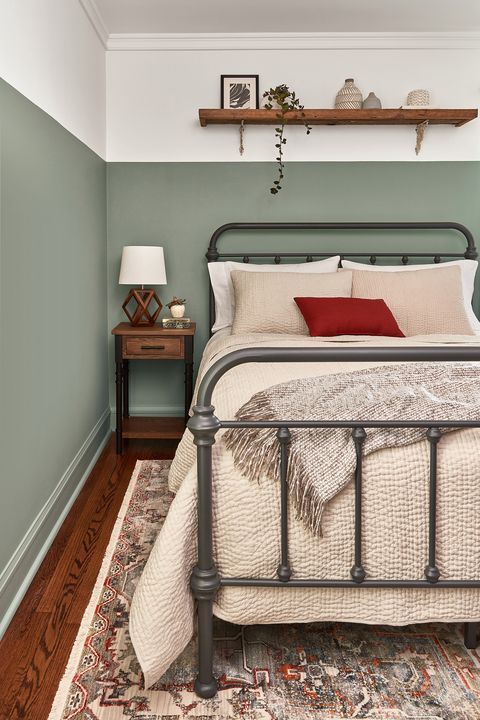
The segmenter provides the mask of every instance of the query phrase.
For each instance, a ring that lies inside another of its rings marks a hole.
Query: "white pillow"
[[[465,259],[461,260],[431,264],[414,265],[402,266],[394,266],[374,265],[346,260],[342,260],[343,269],[384,272],[399,272],[423,270],[429,269],[433,270],[450,266],[459,266],[461,271],[464,303],[465,311],[473,333],[480,336],[480,323],[475,314],[472,307],[472,301],[474,290],[474,285],[478,262],[474,260]]]
[[[309,273],[326,273],[337,272],[340,256],[338,255],[323,260],[312,262],[302,262],[294,264],[253,264],[229,261],[225,262],[215,262],[207,263],[212,287],[215,299],[215,322],[211,330],[214,332],[232,325],[235,311],[235,299],[231,276],[232,271],[262,272],[266,273],[270,272]]]

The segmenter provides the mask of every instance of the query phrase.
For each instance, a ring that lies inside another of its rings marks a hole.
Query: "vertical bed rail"
[[[362,453],[367,431],[362,427],[357,427],[352,430],[352,436],[355,447],[356,454],[355,485],[355,505],[354,546],[354,564],[350,572],[353,581],[358,584],[362,583],[365,580],[366,574],[362,564],[362,468],[363,458]]]
[[[290,430],[286,427],[280,427],[277,432],[277,436],[280,446],[280,476],[281,498],[281,531],[280,535],[281,547],[281,558],[280,563],[277,569],[277,576],[283,582],[287,582],[291,579],[292,571],[289,564],[288,551],[288,486],[287,481],[289,453],[289,447],[291,440],[291,435]]]
[[[437,515],[437,458],[438,444],[442,436],[440,429],[436,427],[432,427],[427,430],[426,434],[430,447],[429,491],[429,511],[428,560],[428,564],[425,569],[425,576],[428,582],[433,584],[438,582],[440,576],[440,572],[436,564],[436,537]]]

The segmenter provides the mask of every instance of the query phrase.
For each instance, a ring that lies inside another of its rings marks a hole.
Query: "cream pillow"
[[[253,273],[236,271],[231,274],[235,298],[235,314],[233,323],[232,334],[266,333],[277,333],[309,335],[308,328],[302,315],[294,300],[294,296],[321,297],[351,297],[352,273],[348,271],[319,274],[281,273]]]
[[[215,322],[210,331],[214,332],[232,325],[235,309],[234,292],[230,274],[235,271],[270,273],[300,273],[304,274],[317,273],[332,273],[337,271],[340,257],[337,255],[321,260],[307,263],[303,262],[292,264],[268,264],[246,263],[230,261],[208,263],[208,269],[215,300]]]
[[[474,312],[472,305],[474,290],[475,279],[478,266],[478,261],[467,259],[444,262],[437,264],[426,264],[401,266],[397,265],[372,265],[346,260],[341,261],[344,269],[351,270],[363,270],[372,272],[408,272],[426,269],[433,271],[446,267],[459,266],[461,270],[465,310],[472,330],[476,335],[480,335],[480,323]]]
[[[352,289],[352,297],[360,298],[383,299],[389,307],[401,329],[406,336],[437,334],[470,335],[474,334],[465,311],[461,271],[458,266],[439,268],[434,272],[429,269],[397,273],[393,272],[349,271],[344,272],[353,272]]]

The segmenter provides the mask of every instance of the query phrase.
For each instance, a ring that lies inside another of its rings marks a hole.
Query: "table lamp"
[[[144,286],[161,285],[167,284],[166,276],[163,247],[153,246],[124,246],[122,255],[119,284],[138,286],[130,290],[122,306],[131,324],[135,326],[142,325],[153,325],[162,309],[162,304],[154,290]]]

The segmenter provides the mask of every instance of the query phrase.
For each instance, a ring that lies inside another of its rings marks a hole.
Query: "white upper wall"
[[[105,158],[106,130],[105,101],[106,92],[105,77],[105,48],[78,0],[0,0],[0,77],[45,111],[72,133],[101,156]]]
[[[235,29],[235,12],[224,14],[230,3],[220,0],[115,0],[39,0],[0,0],[0,76],[48,113],[100,155],[111,161],[270,161],[274,158],[273,127],[246,127],[244,158],[239,157],[237,126],[199,127],[198,107],[219,107],[221,73],[259,73],[261,90],[283,82],[295,89],[306,107],[331,107],[344,78],[353,76],[365,94],[374,89],[386,107],[400,107],[410,89],[423,86],[431,91],[434,107],[478,107],[480,94],[480,34],[476,32],[480,11],[478,0],[456,0],[454,12],[450,5],[427,0],[420,7],[417,0],[367,0],[357,18],[358,0],[299,0],[303,11],[297,17],[323,18],[329,28],[345,26],[345,33],[317,33],[312,19],[312,33],[218,34],[185,33],[185,28],[198,27],[198,20],[215,27],[216,6],[227,30]],[[428,129],[420,157],[414,154],[415,131],[413,127],[316,127],[308,138],[301,127],[288,128],[287,161],[403,160],[410,161],[455,160],[480,160],[479,119],[461,128],[435,126]],[[270,1],[245,0],[253,5],[240,5],[245,16],[259,23]],[[438,9],[431,22],[443,30],[450,26],[451,33],[419,32],[431,3]],[[346,33],[366,18],[380,28],[389,23],[384,33]],[[291,25],[288,12],[299,7],[283,0],[275,0],[285,27]],[[183,34],[155,33],[160,17],[170,31],[181,23]],[[150,34],[132,34],[133,20],[144,23]],[[123,22],[130,34],[110,34]],[[399,32],[405,26],[414,30],[406,35]]]
[[[426,49],[419,49],[419,40],[404,38],[391,40],[396,49],[380,49],[391,41],[387,38],[362,38],[341,41],[342,49],[314,49],[327,41],[283,39],[228,39],[223,42],[210,38],[183,39],[152,36],[151,40],[140,37],[110,39],[109,46],[113,48],[107,55],[107,160],[113,161],[173,162],[178,161],[271,161],[274,157],[273,127],[248,126],[245,130],[245,155],[238,155],[239,135],[237,126],[212,126],[200,128],[197,108],[220,107],[220,74],[260,74],[260,92],[283,81],[295,90],[306,107],[332,107],[336,93],[346,77],[353,77],[365,95],[372,90],[381,98],[384,107],[400,107],[411,89],[425,88],[431,91],[432,105],[438,107],[477,107],[480,103],[480,49],[463,41],[425,39]],[[302,127],[289,127],[285,159],[291,161],[397,161],[480,160],[480,128],[478,119],[462,127],[434,126],[428,128],[420,156],[415,156],[415,127],[315,127],[308,138]],[[246,49],[184,49],[190,47],[228,47],[229,43]],[[288,49],[261,49],[257,48],[283,45]],[[183,50],[164,50],[169,45]],[[310,49],[298,49],[303,43]]]

